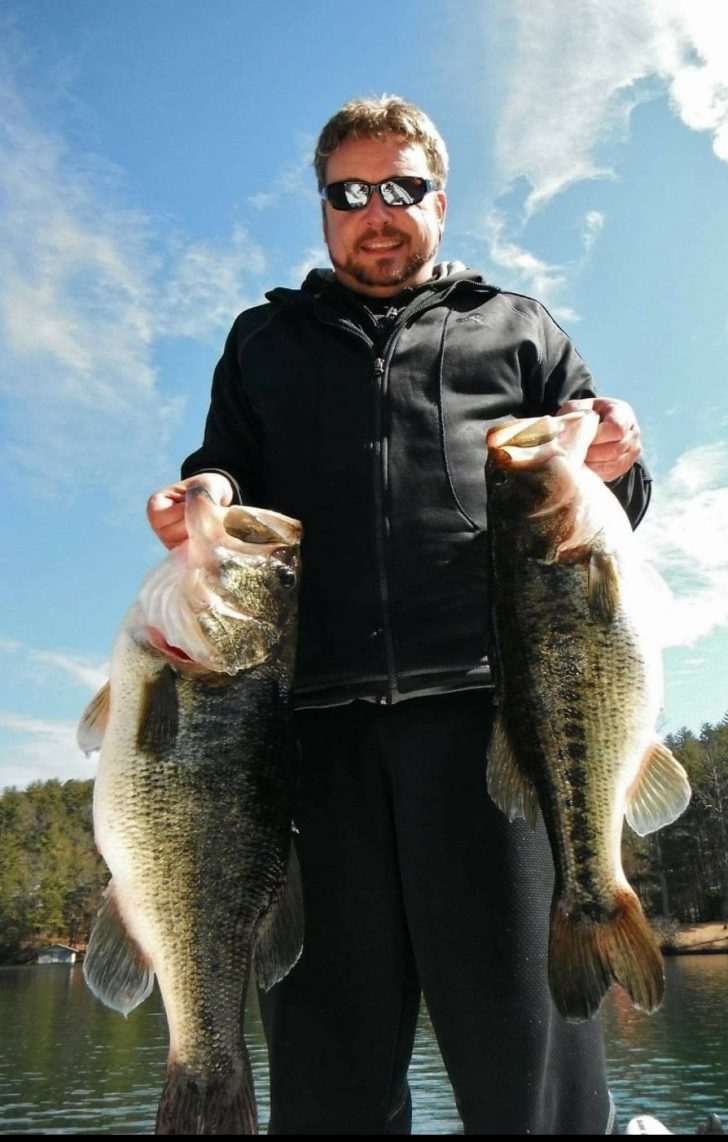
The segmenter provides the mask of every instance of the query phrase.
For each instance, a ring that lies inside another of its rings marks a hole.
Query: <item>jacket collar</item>
[[[323,304],[328,308],[340,309],[343,301],[355,305],[357,298],[365,306],[367,298],[343,287],[338,282],[332,269],[313,269],[307,276],[299,289],[277,288],[266,293],[266,300],[283,305],[300,305]],[[464,284],[477,291],[494,292],[495,287],[488,285],[480,273],[467,267],[460,261],[441,262],[437,265],[432,279],[418,287],[406,289],[391,299],[392,305],[400,309],[415,298],[430,296],[434,299],[449,293],[453,288],[462,288]]]

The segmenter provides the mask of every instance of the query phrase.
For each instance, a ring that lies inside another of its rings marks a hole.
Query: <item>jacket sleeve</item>
[[[223,353],[214,371],[209,409],[207,415],[202,446],[185,459],[181,467],[182,479],[204,471],[220,472],[228,477],[233,485],[235,503],[257,503],[262,465],[261,430],[246,395],[241,366],[241,350],[249,334],[245,327],[246,314],[240,314],[227,337]]]
[[[542,358],[543,410],[553,415],[567,400],[597,396],[596,387],[590,372],[572,342],[544,309],[544,349]],[[641,455],[631,469],[616,480],[607,484],[623,507],[634,530],[647,512],[651,496],[652,479]]]

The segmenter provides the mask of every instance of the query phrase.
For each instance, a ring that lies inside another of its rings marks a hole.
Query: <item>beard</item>
[[[385,254],[373,261],[369,256],[365,262],[358,260],[357,253],[359,244],[366,241],[371,235],[363,237],[357,244],[357,248],[342,261],[336,259],[329,248],[329,255],[335,269],[362,285],[372,287],[384,287],[405,283],[413,278],[421,268],[434,258],[439,246],[440,234],[433,236],[427,247],[421,246],[419,250],[413,251],[410,236],[386,227],[377,237],[382,238],[400,239],[405,245],[406,254],[402,262],[402,249],[395,251],[395,256]]]

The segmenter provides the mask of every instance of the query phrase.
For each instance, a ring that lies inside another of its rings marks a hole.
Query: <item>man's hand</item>
[[[147,517],[154,532],[167,548],[172,549],[176,547],[187,539],[187,532],[184,510],[186,489],[192,485],[201,485],[205,487],[215,502],[222,506],[231,505],[233,497],[233,490],[228,478],[220,473],[204,472],[169,485],[151,495],[147,503]]]
[[[599,415],[599,426],[594,440],[587,453],[585,463],[605,482],[613,481],[630,469],[641,452],[641,436],[634,412],[629,404],[621,400],[597,397],[567,401],[558,411],[556,415],[591,409]]]

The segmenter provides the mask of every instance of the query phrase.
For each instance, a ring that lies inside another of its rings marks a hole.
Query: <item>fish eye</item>
[[[501,486],[508,482],[510,475],[510,473],[503,469],[494,469],[490,475],[490,481],[493,486]]]
[[[286,589],[290,589],[295,586],[297,579],[295,570],[288,566],[284,565],[280,565],[276,567],[276,572],[280,585]]]

